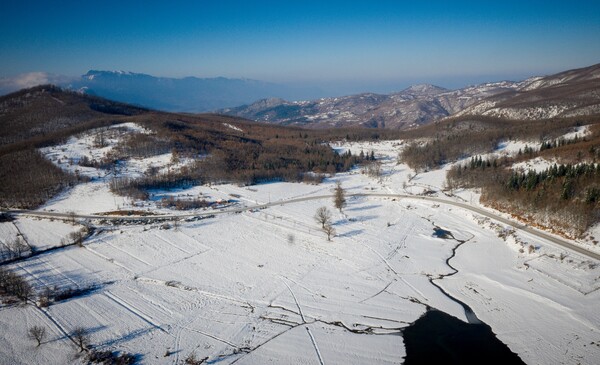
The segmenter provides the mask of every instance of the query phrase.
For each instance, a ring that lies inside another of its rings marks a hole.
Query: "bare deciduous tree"
[[[83,242],[85,237],[85,234],[83,230],[79,230],[72,232],[69,235],[70,240],[71,239],[73,243],[81,247],[83,246]]]
[[[342,186],[340,181],[339,183],[339,180],[336,185],[334,196],[334,201],[335,207],[341,211],[346,204],[345,191]]]
[[[185,364],[190,365],[199,365],[204,364],[207,359],[208,361],[208,357],[203,358],[199,360],[193,352],[189,354],[185,360]]]
[[[382,165],[380,161],[370,161],[366,166],[366,174],[371,177],[377,178],[381,178],[382,174]]]
[[[76,225],[76,216],[75,212],[71,211],[72,212],[68,212],[68,220],[71,225]]]
[[[27,280],[15,273],[11,271],[0,268],[0,295],[15,296],[20,299],[24,302],[26,302],[32,297],[34,293],[33,289]]]
[[[54,297],[57,288],[55,287],[52,288],[48,286],[46,286],[42,292],[42,293],[39,298],[39,306],[42,307],[49,307]]]
[[[40,346],[42,342],[46,335],[46,328],[44,327],[38,326],[34,326],[28,329],[28,337],[31,339],[36,341],[38,347]]]
[[[13,257],[18,258],[22,256],[22,254],[28,250],[28,246],[23,239],[19,236],[12,241],[8,243],[8,248],[12,256]]]
[[[87,349],[87,347],[89,343],[89,336],[88,332],[85,328],[81,327],[76,327],[73,331],[71,335],[72,338],[80,348],[81,353],[82,352]]]
[[[328,224],[323,227],[323,231],[326,233],[328,242],[329,241],[331,241],[331,239],[336,233],[335,228],[330,224]]]
[[[94,146],[98,148],[106,147],[108,145],[106,135],[106,131],[105,129],[101,129],[96,135],[94,139]]]
[[[314,217],[315,220],[322,225],[323,230],[324,229],[326,225],[330,223],[332,217],[331,213],[328,208],[323,206],[323,207],[318,208]]]

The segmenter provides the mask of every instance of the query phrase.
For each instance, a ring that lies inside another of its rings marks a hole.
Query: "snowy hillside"
[[[492,96],[457,113],[457,116],[476,115],[496,117],[517,120],[536,120],[560,117],[568,117],[594,115],[600,113],[600,97],[598,93],[600,86],[600,64],[589,67],[562,72],[557,74],[543,77],[533,77],[516,84],[510,91]]]
[[[567,71],[554,75],[539,77],[532,77],[519,82],[507,81],[491,82],[468,86],[455,90],[449,90],[429,84],[414,85],[399,92],[386,95],[367,93],[338,97],[323,98],[309,101],[288,101],[281,99],[263,99],[248,105],[220,110],[221,113],[271,123],[306,126],[316,128],[352,126],[363,126],[377,128],[407,129],[426,124],[448,117],[475,116],[485,116],[523,120],[600,114],[600,105],[598,97],[600,66],[596,65],[585,68]]]
[[[368,93],[339,97],[323,98],[310,101],[294,101],[290,102],[282,99],[264,99],[248,105],[220,110],[222,113],[265,122],[289,125],[299,125],[319,128],[328,127],[361,126],[398,129],[403,129],[429,123],[451,115],[487,97],[509,90],[515,89],[519,84],[508,82],[501,82],[471,86],[457,90],[448,90],[437,86],[426,84],[413,85],[399,92],[386,95]]]
[[[466,322],[484,321],[507,347],[528,364],[551,363],[595,364],[600,357],[600,315],[596,309],[600,293],[600,267],[597,259],[561,246],[533,230],[523,230],[505,222],[506,216],[479,206],[477,191],[444,191],[445,169],[416,174],[396,159],[405,141],[336,143],[331,146],[338,151],[373,152],[382,169],[375,175],[360,167],[329,178],[319,185],[277,182],[251,186],[205,185],[173,190],[155,190],[146,202],[114,195],[108,187],[114,176],[135,176],[153,166],[157,169],[179,169],[187,163],[168,154],[124,161],[113,173],[75,164],[81,157],[97,158],[108,152],[131,131],[145,132],[133,123],[111,127],[104,149],[94,148],[96,129],[41,152],[57,165],[91,178],[47,203],[35,213],[18,214],[13,222],[0,222],[0,241],[4,244],[20,234],[34,246],[58,248],[4,265],[27,279],[38,293],[52,287],[77,289],[84,293],[46,306],[5,304],[0,305],[0,364],[53,363],[86,363],[72,339],[75,328],[84,327],[91,349],[132,353],[144,364],[181,364],[193,354],[209,363],[263,364],[269,362],[291,364],[398,364],[407,356],[403,331],[433,308]],[[181,212],[159,205],[160,199],[167,196],[185,199],[200,197],[214,203],[211,207]],[[330,210],[333,235],[330,242],[313,215],[321,206]],[[80,225],[86,225],[91,233],[82,244],[59,248]],[[36,325],[47,328],[47,336],[39,347],[26,337],[28,329]],[[345,190],[347,201],[342,210],[337,210],[331,197],[338,181]],[[512,154],[526,141],[507,141],[502,150]],[[585,249],[599,252],[592,242],[569,242]],[[475,318],[460,303],[471,308]],[[45,241],[43,231],[52,232]]]

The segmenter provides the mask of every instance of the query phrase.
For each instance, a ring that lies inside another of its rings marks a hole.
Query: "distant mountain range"
[[[386,95],[367,93],[342,97],[326,98],[310,101],[288,101],[281,99],[264,99],[248,105],[220,110],[217,112],[263,122],[319,128],[353,126],[405,129],[414,127],[452,116],[490,116],[521,120],[600,114],[600,64],[588,67],[564,72],[555,75],[543,77],[534,77],[518,82],[505,81],[481,84],[456,90],[450,90],[427,84],[412,86],[400,92]]]
[[[296,98],[314,90],[296,88],[283,85],[247,79],[231,79],[222,77],[212,78],[198,78],[194,77],[176,78],[156,77],[146,74],[118,71],[103,71],[91,70],[78,80],[70,83],[69,87],[97,96],[159,110],[185,112],[205,112],[252,102],[258,99],[276,96]]]
[[[525,120],[600,114],[600,65],[562,72],[551,76],[533,77],[519,82],[507,81],[486,83],[453,90],[427,84],[414,85],[399,92],[388,94],[365,93],[339,97],[329,97],[299,102],[307,95],[324,95],[322,90],[296,87],[246,79],[210,78],[166,78],[137,73],[118,71],[90,71],[75,80],[44,73],[29,73],[13,79],[0,79],[0,93],[40,84],[53,83],[61,87],[125,103],[158,110],[193,113],[214,112],[268,123],[318,128],[357,126],[375,128],[407,129],[449,117],[486,116]]]
[[[295,125],[311,127],[327,127],[358,126],[380,128],[384,127],[398,129],[406,128],[429,123],[456,113],[477,102],[487,97],[507,91],[514,87],[514,83],[505,82],[480,85],[452,91],[429,84],[414,85],[400,92],[386,95],[369,93],[333,98],[322,98],[317,100],[290,102],[280,99],[265,99],[246,106],[221,110],[217,111],[224,114],[239,116],[254,120],[289,125]]]

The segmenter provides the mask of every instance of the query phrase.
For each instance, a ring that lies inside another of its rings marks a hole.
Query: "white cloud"
[[[4,78],[0,78],[0,93],[1,95],[22,89],[44,84],[49,84],[62,85],[74,79],[68,76],[52,74],[44,72],[29,72],[12,77]]]

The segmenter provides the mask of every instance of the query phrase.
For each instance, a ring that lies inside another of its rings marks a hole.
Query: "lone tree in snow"
[[[341,213],[343,208],[346,204],[345,191],[342,187],[340,182],[338,181],[336,185],[334,196],[334,203],[336,208],[340,210]]]
[[[81,353],[82,352],[87,349],[87,347],[89,343],[89,336],[88,332],[85,328],[81,327],[76,327],[73,331],[71,337],[72,335],[72,338],[80,348]]]
[[[332,217],[331,213],[328,208],[323,206],[323,207],[318,208],[314,217],[316,221],[322,225],[322,229],[324,229],[326,225],[331,223],[331,219]]]
[[[334,227],[330,224],[326,224],[323,228],[323,230],[326,234],[327,235],[327,239],[329,242],[334,235],[335,237],[336,232]]]
[[[197,358],[195,353],[191,352],[187,357],[184,362],[187,365],[199,365],[203,364],[207,361],[209,357],[206,357],[201,359]]]
[[[370,161],[366,166],[366,170],[365,168],[366,173],[368,176],[380,179],[381,178],[383,173],[382,169],[382,165],[380,161]]]
[[[28,329],[28,337],[31,339],[36,341],[38,347],[40,346],[42,342],[46,335],[46,328],[44,327],[39,326],[35,326]]]

